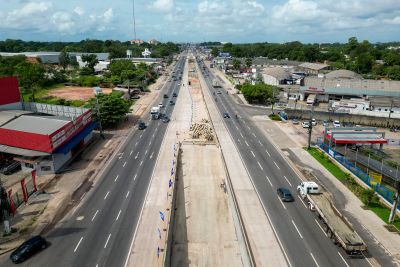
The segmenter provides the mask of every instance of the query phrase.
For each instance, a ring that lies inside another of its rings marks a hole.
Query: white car
[[[312,126],[316,126],[317,124],[316,118],[315,120],[314,117],[311,121]]]
[[[309,121],[306,121],[302,122],[302,127],[305,128],[309,128],[310,126],[310,125]]]
[[[339,121],[338,120],[334,120],[336,121],[333,121],[333,125],[336,129],[336,127],[341,127],[341,125]]]
[[[159,103],[158,107],[161,108],[165,107],[164,106],[163,103]]]

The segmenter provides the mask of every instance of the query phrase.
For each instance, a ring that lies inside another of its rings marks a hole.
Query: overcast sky
[[[400,41],[400,0],[214,0],[135,0],[136,30],[138,39],[148,40],[154,38],[161,41],[190,42],[215,41],[225,41],[237,43],[252,42],[285,42],[297,40],[303,42],[346,42],[349,37],[355,36],[360,40],[368,39],[372,42]],[[133,24],[132,0],[114,0],[110,1],[90,0],[0,0],[0,41],[8,38],[39,41],[78,41],[84,39],[117,39],[123,41],[134,39]]]

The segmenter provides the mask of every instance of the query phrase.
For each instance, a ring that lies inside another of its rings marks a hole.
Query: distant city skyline
[[[299,41],[305,43],[347,42],[348,38],[354,36],[361,40],[376,42],[400,41],[400,1],[396,0],[328,0],[215,0],[135,0],[137,39],[145,40],[156,39],[160,41],[191,42],[217,41],[239,43],[264,42],[282,42]],[[124,41],[134,40],[132,5],[132,0],[96,1],[71,0],[67,1],[31,0],[0,0],[2,7],[0,11],[0,40],[15,39],[38,41],[79,41],[83,39],[110,39]]]

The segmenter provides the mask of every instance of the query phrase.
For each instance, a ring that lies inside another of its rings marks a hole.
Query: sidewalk
[[[256,266],[287,266],[286,260],[277,240],[272,227],[259,199],[244,164],[236,147],[223,122],[208,90],[203,78],[200,78],[201,84],[207,106],[226,161],[227,167],[238,203],[244,222],[245,227],[249,238],[251,249],[255,258]]]
[[[269,122],[262,122],[258,124],[268,138],[293,162],[300,171],[305,172],[312,172],[330,192],[334,197],[335,204],[339,207],[343,206],[344,211],[349,214],[345,216],[356,221],[355,222],[360,225],[358,232],[365,237],[369,238],[374,244],[383,246],[389,257],[393,257],[397,260],[397,264],[400,265],[400,235],[395,233],[390,232],[384,227],[385,223],[371,211],[362,208],[363,204],[349,189],[338,180],[307,152],[303,148],[307,143],[306,135],[296,134],[297,130],[293,127],[289,127],[281,122],[267,121]]]

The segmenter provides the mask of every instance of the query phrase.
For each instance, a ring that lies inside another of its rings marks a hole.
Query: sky
[[[400,0],[214,0],[114,0],[110,1],[90,0],[0,0],[0,40],[11,39],[20,39],[28,41],[79,41],[85,39],[118,40],[125,41],[134,39],[133,20],[133,1],[135,1],[136,33],[137,38],[147,41],[153,38],[160,41],[191,42],[217,41],[239,43],[264,42],[279,42],[300,41],[304,43],[345,42],[352,36],[372,42],[400,41]]]

